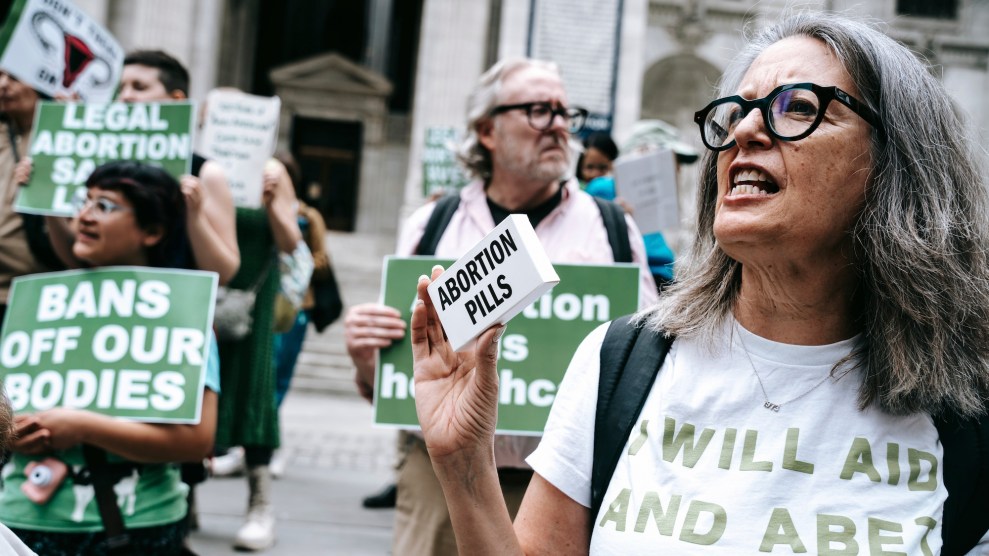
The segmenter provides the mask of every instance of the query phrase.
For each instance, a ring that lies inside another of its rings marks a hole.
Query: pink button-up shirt
[[[551,260],[555,262],[599,264],[613,262],[614,258],[599,208],[591,196],[580,190],[576,180],[571,179],[565,183],[561,202],[536,226],[535,231]],[[457,259],[495,227],[486,197],[483,182],[473,181],[462,190],[460,204],[437,245],[435,257]],[[524,460],[538,445],[539,437],[498,435],[495,440],[495,456],[498,467],[529,468]],[[633,262],[640,266],[639,308],[643,308],[657,301],[658,297],[655,283],[647,265],[643,239],[632,219],[626,215]],[[396,253],[400,256],[414,255],[436,203],[429,203],[416,211],[408,218],[399,237]]]

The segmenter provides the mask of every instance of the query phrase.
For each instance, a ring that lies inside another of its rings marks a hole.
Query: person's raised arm
[[[236,234],[236,217],[232,197],[222,168],[214,162],[206,161],[200,171],[200,177],[183,176],[180,182],[187,206],[188,234],[197,268],[217,272],[221,286],[227,283],[235,276],[240,264],[240,257]]]
[[[210,389],[204,391],[200,423],[195,425],[175,424],[157,424],[126,421],[80,409],[56,408],[26,416],[18,416],[16,423],[17,438],[11,450],[31,455],[36,455],[55,450],[63,450],[82,443],[88,443],[135,462],[148,463],[199,461],[208,456],[212,449],[216,427],[217,411],[217,394]]]
[[[477,340],[475,351],[455,352],[446,337],[426,290],[431,280],[422,275],[417,286],[418,300],[412,314],[410,329],[412,345],[417,414],[431,462],[444,492],[460,554],[480,555],[484,554],[499,555],[522,554],[500,487],[494,456],[494,434],[497,417],[498,376],[496,367],[498,344],[504,326],[489,327]],[[443,270],[436,266],[432,273],[435,280]]]
[[[417,414],[432,463],[446,498],[460,553],[476,555],[539,554],[587,554],[589,546],[589,510],[570,498],[537,474],[533,476],[513,527],[500,487],[494,457],[494,437],[497,419],[499,381],[497,367],[498,342],[504,326],[491,327],[480,335],[473,351],[455,352],[447,340],[436,312],[426,291],[431,280],[423,275],[417,284],[418,302],[413,312],[410,329],[413,351]],[[435,266],[431,278],[436,279],[443,269]]]
[[[277,160],[272,159],[267,162],[264,169],[263,178],[262,203],[266,209],[273,238],[279,250],[284,253],[291,254],[302,239],[302,234],[298,224],[298,202],[291,179],[284,165]]]

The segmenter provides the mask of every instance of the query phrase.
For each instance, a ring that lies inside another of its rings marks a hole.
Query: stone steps
[[[327,233],[326,244],[333,262],[334,270],[345,306],[343,315],[322,333],[317,333],[313,327],[309,328],[297,365],[292,385],[294,390],[352,396],[358,396],[353,381],[353,366],[346,352],[343,321],[347,309],[352,305],[378,300],[382,258],[393,251],[395,239],[390,236],[336,232]]]

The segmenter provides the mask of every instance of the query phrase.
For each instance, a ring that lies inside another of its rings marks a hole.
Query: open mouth
[[[77,231],[77,238],[82,239],[89,241],[95,241],[100,237],[95,232],[80,230]]]
[[[779,187],[767,173],[757,169],[742,169],[736,173],[733,180],[733,184],[727,195],[729,197],[740,195],[771,195],[779,192]]]

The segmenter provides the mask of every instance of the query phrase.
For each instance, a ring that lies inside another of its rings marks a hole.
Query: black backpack
[[[616,203],[592,197],[598,206],[607,232],[608,240],[613,252],[615,262],[626,263],[632,262],[632,255],[630,243],[628,237],[628,230],[623,211]],[[439,199],[427,223],[422,237],[416,250],[416,255],[433,256],[437,246],[459,205],[460,199],[459,193],[451,193]]]
[[[596,412],[591,491],[591,520],[595,520],[622,452],[673,340],[654,330],[632,325],[628,315],[612,321],[600,350],[600,382]],[[942,556],[963,555],[970,551],[989,530],[989,415],[984,414],[979,420],[963,420],[954,415],[933,417],[944,450],[943,471],[945,487],[949,493],[942,517]]]

